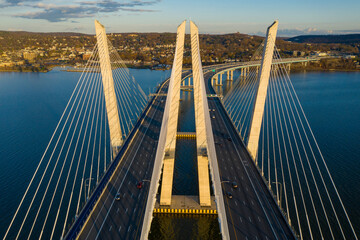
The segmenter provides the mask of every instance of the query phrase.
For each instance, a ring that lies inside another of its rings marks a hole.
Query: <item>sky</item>
[[[360,33],[360,0],[235,0],[126,0],[54,0],[50,1],[38,0],[0,0],[0,30],[11,31],[54,32],[77,32],[95,34],[94,23],[95,19],[99,20],[106,28],[107,32],[119,33],[124,32],[176,32],[176,28],[183,20],[190,19],[198,25],[200,33],[206,33],[217,34],[238,32],[247,34],[264,35],[267,27],[275,20],[279,20],[278,36],[286,37],[309,34],[335,34]]]

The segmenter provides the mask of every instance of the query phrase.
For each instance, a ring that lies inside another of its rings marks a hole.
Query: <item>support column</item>
[[[227,82],[230,78],[230,71],[227,71]]]
[[[257,92],[252,120],[251,125],[248,145],[248,149],[252,157],[256,163],[256,159],[258,148],[259,139],[263,117],[264,110],[266,97],[270,74],[276,37],[278,25],[278,21],[275,21],[267,30],[267,32],[263,54],[263,57],[261,62],[260,75],[259,86]]]
[[[117,105],[117,101],[115,92],[112,72],[109,52],[107,39],[105,30],[104,26],[100,24],[96,19],[95,22],[95,26],[100,64],[102,79],[107,114],[110,134],[110,140],[112,147],[113,159],[117,154],[123,141],[122,137],[122,133],[120,125],[119,114]]]
[[[216,86],[218,81],[218,77],[219,77],[217,73],[214,77],[214,86]]]
[[[289,62],[286,66],[287,68],[287,72],[290,73],[291,69],[291,64]]]
[[[173,182],[173,178],[175,155],[176,139],[178,120],[179,107],[180,97],[180,89],[182,69],[183,57],[184,42],[185,34],[185,21],[178,27],[177,34],[177,38],[175,54],[171,77],[169,84],[168,96],[166,100],[165,112],[164,113],[163,121],[166,125],[161,127],[166,129],[165,142],[163,150],[163,172],[161,190],[160,201],[160,205],[170,205],[171,203],[172,192]],[[160,139],[159,142],[160,145],[160,141],[164,141],[164,139]],[[159,152],[159,145],[158,149]]]
[[[230,73],[230,80],[233,81],[233,76],[234,70],[231,70]]]

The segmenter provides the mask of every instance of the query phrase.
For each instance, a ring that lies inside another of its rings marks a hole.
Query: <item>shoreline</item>
[[[83,67],[78,69],[73,67],[74,66],[64,65],[60,66],[56,65],[51,65],[53,66],[50,66],[45,70],[34,71],[30,69],[19,70],[17,69],[0,69],[0,73],[4,72],[8,73],[15,72],[22,73],[20,72],[27,73],[47,73],[51,71],[55,68],[56,68],[60,71],[65,72],[82,72],[84,71]],[[294,69],[290,69],[290,73],[309,72],[360,72],[360,68],[356,69],[343,69],[331,68],[327,69],[319,68],[310,68],[308,69],[304,68],[300,68],[294,67]],[[132,69],[148,69],[154,71],[160,71],[171,70],[171,68],[168,69],[164,68],[154,68],[151,66],[138,66],[130,65],[132,66],[127,66],[127,68]],[[98,72],[96,71],[90,71],[93,72]]]

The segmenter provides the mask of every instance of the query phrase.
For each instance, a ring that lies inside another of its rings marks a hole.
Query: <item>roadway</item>
[[[140,125],[123,154],[119,155],[119,162],[96,203],[81,229],[80,233],[77,235],[78,239],[138,239],[141,233],[148,194],[150,184],[147,180],[151,179],[156,151],[157,143],[160,131],[163,112],[165,105],[166,96],[160,95],[155,97]],[[69,232],[72,234],[68,234],[67,239],[75,239],[76,234],[74,230]],[[167,93],[167,82],[159,92],[160,93]],[[141,189],[136,188],[139,181],[143,181],[143,185]],[[116,193],[120,193],[120,200],[115,200]]]
[[[147,109],[146,114],[135,129],[134,134],[125,145],[114,162],[114,170],[108,174],[110,179],[104,179],[103,187],[95,190],[91,197],[80,216],[83,220],[77,220],[65,238],[70,239],[138,239],[141,233],[150,184],[146,180],[140,190],[136,186],[139,181],[151,179],[163,114],[166,99],[167,81]],[[217,116],[212,122],[215,142],[223,144],[216,144],[216,148],[222,181],[237,181],[239,189],[232,189],[230,184],[224,183],[223,191],[232,191],[233,199],[225,199],[226,211],[231,239],[256,239],[256,235],[261,239],[295,239],[279,210],[244,146],[227,116],[218,98],[209,98],[209,109],[217,109],[210,114]],[[207,80],[214,73],[209,73],[203,77]],[[222,70],[222,66],[210,66],[206,68],[216,68]],[[120,200],[115,200],[115,194],[120,193]],[[228,135],[232,139],[231,143],[227,139]],[[100,196],[91,201],[95,195]],[[208,94],[210,90],[207,85]],[[240,206],[241,201],[244,205]]]
[[[288,225],[266,185],[238,134],[221,103],[219,98],[208,98],[216,151],[226,210],[230,239],[296,239],[291,229]],[[213,74],[209,72],[203,75],[207,86],[207,93],[213,94],[215,93],[211,86],[211,78]],[[231,187],[234,181],[238,184],[237,188]],[[227,192],[232,193],[232,198],[227,197]]]

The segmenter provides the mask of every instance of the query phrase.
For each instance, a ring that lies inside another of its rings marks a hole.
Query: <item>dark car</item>
[[[143,182],[141,181],[137,183],[137,188],[140,189],[143,187]]]
[[[236,182],[232,182],[232,186],[234,189],[238,188],[238,186]]]
[[[227,197],[230,199],[232,199],[232,197],[233,197],[231,192],[226,192]]]
[[[120,197],[120,193],[117,193],[115,197],[115,200],[119,201],[121,198]]]
[[[227,139],[228,141],[232,141],[231,137],[228,137]]]

